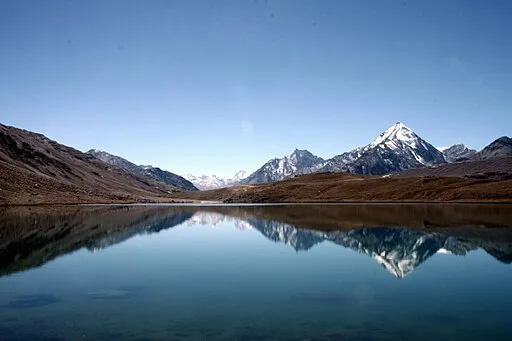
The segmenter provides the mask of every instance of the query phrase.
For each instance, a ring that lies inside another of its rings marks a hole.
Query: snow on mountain
[[[444,148],[445,149],[441,150],[445,158],[446,162],[450,163],[463,161],[467,161],[473,159],[476,152],[476,150],[470,149],[463,144],[456,144],[452,146]]]
[[[244,170],[239,170],[233,177],[233,178],[227,180],[228,183],[233,184],[237,183],[243,179],[245,179],[249,174]]]
[[[243,170],[239,170],[232,178],[223,178],[216,175],[207,176],[209,175],[196,176],[189,174],[184,176],[188,181],[192,182],[195,186],[201,190],[207,190],[228,187],[236,185],[247,176],[247,172]]]
[[[184,176],[188,180],[194,184],[198,189],[203,190],[207,190],[219,188],[227,187],[226,180],[222,178],[215,175],[210,176],[204,175],[200,176],[196,176],[189,174]]]
[[[359,174],[378,175],[382,175],[411,168],[416,168],[426,166],[433,166],[446,163],[443,154],[436,148],[413,132],[411,129],[401,122],[398,122],[390,127],[369,144],[334,157],[326,161],[319,171],[346,171]]]
[[[402,122],[397,122],[386,130],[367,145],[335,156],[327,160],[318,157],[306,150],[296,150],[290,155],[270,160],[250,175],[242,171],[238,173],[231,179],[225,179],[214,175],[197,177],[190,175],[185,177],[201,189],[212,189],[231,186],[239,184],[252,184],[279,181],[296,175],[319,172],[348,172],[367,175],[384,175],[409,169],[427,167],[435,167],[447,163],[512,155],[512,147],[511,138],[503,137],[495,141],[478,153],[462,144],[457,144],[450,147],[435,147],[419,136]]]
[[[269,182],[277,181],[285,179],[294,175],[303,173],[305,171],[309,173],[311,169],[323,163],[323,159],[314,155],[306,150],[295,149],[291,154],[282,158],[274,158],[266,163],[260,168],[239,183],[244,184],[249,184]]]

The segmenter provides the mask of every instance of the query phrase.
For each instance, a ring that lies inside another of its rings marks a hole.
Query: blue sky
[[[433,145],[443,146],[461,142],[479,149],[501,135],[510,135],[512,124],[512,24],[509,18],[512,8],[511,1],[432,0],[428,1],[269,0],[113,1],[5,1],[0,1],[0,122],[44,133],[53,139],[81,150],[102,149],[141,164],[152,164],[177,173],[230,175],[240,169],[254,171],[270,158],[288,154],[296,148],[305,148],[322,157],[329,157],[368,143],[396,121],[402,121]]]

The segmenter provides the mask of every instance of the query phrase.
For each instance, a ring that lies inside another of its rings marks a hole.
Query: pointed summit
[[[290,158],[294,157],[299,158],[308,158],[315,157],[312,153],[307,150],[306,149],[302,150],[296,148],[291,154],[286,157]]]
[[[401,141],[412,147],[413,147],[412,142],[419,137],[407,126],[401,122],[397,122],[392,126],[387,129],[378,137],[371,143],[365,149],[373,148],[380,144],[390,140],[396,140]]]
[[[326,162],[319,171],[346,171],[359,174],[378,175],[382,175],[408,169],[441,164],[446,162],[443,154],[429,143],[421,138],[402,122],[397,122],[387,129],[368,145],[353,150],[336,156]]]

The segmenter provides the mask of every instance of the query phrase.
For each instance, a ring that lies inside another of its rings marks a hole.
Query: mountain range
[[[193,183],[198,189],[202,190],[206,190],[227,187],[239,184],[241,180],[247,177],[247,172],[243,170],[239,170],[234,176],[230,178],[225,178],[215,175],[207,176],[209,175],[196,176],[189,174],[184,176],[187,180]]]
[[[496,140],[479,152],[469,148],[462,144],[457,144],[447,148],[437,148],[416,134],[402,122],[397,122],[386,130],[368,145],[340,154],[326,160],[316,156],[307,150],[294,150],[290,155],[272,159],[245,178],[238,181],[231,181],[230,185],[243,185],[278,181],[304,174],[322,172],[347,172],[365,175],[383,175],[400,172],[405,170],[428,167],[437,167],[449,163],[478,160],[485,160],[499,157],[512,156],[512,140],[508,137],[502,137]],[[225,182],[211,183],[209,189],[230,186]],[[197,185],[193,177],[187,178]]]
[[[507,159],[512,155],[512,139],[504,135],[478,152],[460,144],[438,149],[419,136],[403,123],[397,122],[367,145],[326,159],[316,156],[307,150],[296,149],[289,155],[279,158],[273,158],[251,174],[241,170],[231,178],[187,175],[183,177],[158,167],[139,165],[108,152],[92,149],[84,153],[51,140],[43,135],[12,127],[0,125],[0,176],[1,184],[0,203],[81,202],[85,201],[102,202],[147,200],[151,197],[162,196],[177,192],[203,190],[234,186],[273,182],[311,173],[336,172],[347,172],[356,174],[388,176],[415,169],[430,170],[421,176],[429,175],[434,169],[441,176],[475,176],[459,168],[485,169],[485,173],[498,180],[510,179],[510,162],[490,162],[490,160]],[[458,170],[453,173],[453,167],[446,172],[441,172],[448,165],[457,165]],[[474,162],[480,162],[477,167],[473,167]],[[492,165],[499,165],[499,172]]]
[[[430,167],[438,167],[446,164],[482,160],[487,160],[501,157],[512,156],[512,139],[504,136],[494,141],[479,152],[462,144],[458,144],[445,148],[437,148],[419,136],[402,122],[397,122],[386,130],[367,145],[335,156],[326,160],[313,154],[309,151],[296,149],[289,155],[279,158],[273,158],[251,174],[243,170],[239,171],[231,178],[225,178],[214,175],[206,175],[196,176],[189,174],[182,177],[150,166],[138,166],[117,156],[96,150],[91,150],[87,152],[107,163],[117,166],[127,171],[188,190],[207,190],[234,186],[273,182],[304,174],[324,172],[346,172],[364,175],[384,175],[396,173],[411,169]]]

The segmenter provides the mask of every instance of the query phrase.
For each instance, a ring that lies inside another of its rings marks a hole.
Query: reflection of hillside
[[[131,207],[98,207],[88,208],[70,207],[48,208],[26,208],[6,209],[1,212],[0,219],[0,274],[7,274],[43,265],[47,262],[62,255],[85,247],[91,250],[104,248],[123,241],[137,234],[155,232],[178,225],[192,216],[192,212],[181,209],[174,210],[168,207],[155,207],[133,206]]]
[[[194,214],[187,212],[178,212],[173,214],[167,215],[155,216],[143,222],[134,225],[113,234],[109,234],[99,240],[95,240],[87,244],[87,248],[91,250],[96,250],[103,249],[112,245],[118,244],[136,235],[157,233],[161,231],[181,224],[189,219]]]
[[[512,229],[499,227],[512,227],[512,207],[504,205],[465,206],[461,205],[380,205],[302,206],[133,206],[26,208],[0,208],[0,274],[8,274],[39,266],[57,257],[79,249],[99,250],[126,240],[137,234],[154,233],[183,223],[215,226],[225,220],[239,229],[257,229],[270,240],[289,244],[296,250],[306,250],[323,241],[327,241],[368,254],[398,277],[403,277],[438,251],[462,255],[476,248],[481,248],[502,262],[508,263],[512,262]]]

